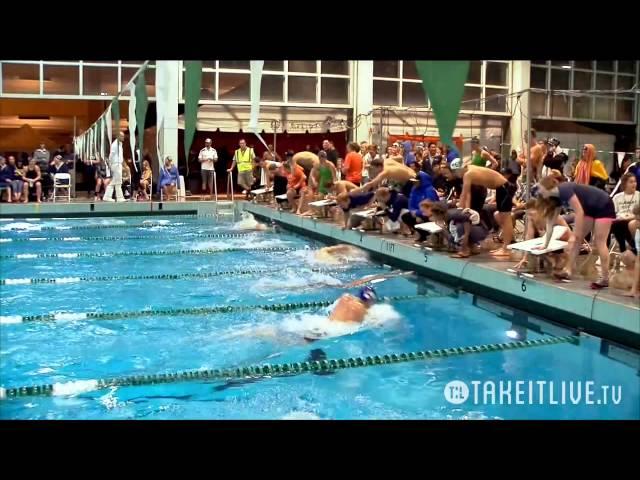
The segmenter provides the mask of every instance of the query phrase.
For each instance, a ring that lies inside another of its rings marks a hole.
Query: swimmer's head
[[[377,295],[374,289],[369,286],[365,286],[359,292],[358,296],[363,302],[369,306],[373,305],[377,300]]]
[[[434,204],[434,202],[430,200],[424,200],[420,202],[419,207],[422,215],[423,215],[428,218],[431,217],[432,213],[432,208]]]
[[[455,172],[464,169],[463,162],[460,158],[454,158],[449,165],[450,171]]]
[[[385,204],[389,202],[391,196],[389,188],[385,187],[381,187],[376,190],[375,195],[376,200],[377,200]]]

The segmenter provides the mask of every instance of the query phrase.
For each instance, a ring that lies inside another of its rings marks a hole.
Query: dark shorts
[[[517,190],[510,184],[507,182],[496,189],[496,201],[497,211],[501,213],[509,213],[512,211],[513,203],[513,198]]]
[[[202,182],[203,184],[207,185],[213,182],[214,176],[214,170],[201,170],[201,174]]]
[[[584,214],[585,216],[590,217],[594,219],[599,219],[608,218],[615,219],[616,215],[615,208],[612,200],[610,198],[607,203],[599,208],[585,209]]]

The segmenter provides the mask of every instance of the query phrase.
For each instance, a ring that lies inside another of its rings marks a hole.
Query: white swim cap
[[[456,158],[452,160],[450,164],[450,169],[453,170],[458,170],[463,168],[463,163],[461,159],[460,158]]]

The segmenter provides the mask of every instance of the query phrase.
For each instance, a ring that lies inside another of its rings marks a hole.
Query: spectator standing
[[[357,142],[352,142],[347,145],[347,154],[342,169],[343,174],[345,179],[359,186],[362,181],[363,159],[360,153],[360,147]]]
[[[201,169],[202,187],[201,192],[204,194],[208,187],[209,199],[213,194],[214,190],[215,172],[215,165],[218,159],[217,151],[212,146],[212,140],[208,137],[205,141],[205,147],[201,149],[198,156],[198,160],[200,163]]]
[[[226,172],[231,173],[237,164],[238,171],[238,180],[237,182],[243,189],[242,193],[248,196],[254,181],[253,173],[255,154],[252,148],[247,147],[245,139],[240,139],[239,144],[239,148],[235,150],[231,167]]]
[[[33,157],[41,171],[46,171],[48,170],[51,158],[50,153],[46,148],[45,144],[41,143],[38,148],[33,153]]]
[[[105,191],[103,201],[113,202],[113,193],[115,188],[116,201],[121,202],[125,201],[122,190],[122,164],[124,160],[123,151],[123,144],[125,137],[124,132],[120,131],[111,146],[108,163],[108,165],[111,175],[111,180]]]
[[[338,159],[339,157],[337,151],[334,146],[333,143],[325,139],[322,144],[322,149],[327,153],[327,159],[337,167],[338,165]]]

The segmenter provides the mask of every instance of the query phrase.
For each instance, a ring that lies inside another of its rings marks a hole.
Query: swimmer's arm
[[[494,169],[498,166],[498,162],[497,161],[489,152],[485,151],[483,151],[482,154],[483,159],[488,160],[491,162],[491,168]]]
[[[469,173],[465,173],[463,180],[463,185],[462,192],[460,196],[459,203],[460,208],[470,208],[471,184],[471,180],[469,176],[468,178]]]
[[[370,191],[371,190],[379,185],[386,177],[386,171],[385,173],[384,171],[379,174],[372,180],[361,187],[359,187],[351,191],[358,193]]]

